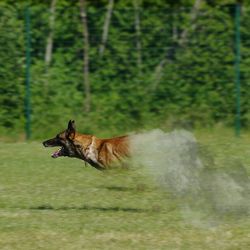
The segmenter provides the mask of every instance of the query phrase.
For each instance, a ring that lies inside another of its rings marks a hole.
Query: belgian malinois
[[[58,146],[61,148],[55,152],[51,155],[53,158],[57,158],[63,156],[73,157],[81,159],[88,163],[92,166],[99,170],[103,170],[107,169],[113,165],[122,165],[124,159],[129,156],[129,136],[124,136],[107,139],[100,139],[92,135],[81,134],[76,132],[75,122],[70,120],[68,123],[68,128],[51,139],[44,141],[43,144],[46,147],[54,147]]]

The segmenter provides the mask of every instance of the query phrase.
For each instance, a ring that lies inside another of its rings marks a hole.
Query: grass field
[[[83,164],[80,160],[64,158],[56,159],[49,158],[52,150],[44,148],[37,141],[29,143],[0,143],[0,249],[67,249],[158,249],[221,249],[249,249],[250,243],[250,218],[246,216],[225,219],[216,226],[198,226],[183,218],[180,208],[182,204],[169,194],[166,190],[162,190],[143,169],[132,169],[128,170],[100,172]],[[203,144],[208,146],[213,154],[218,165],[224,167],[225,160],[237,160],[241,162],[250,174],[250,134],[243,135],[240,139],[234,138],[232,134],[226,131],[214,133],[197,132],[196,136]]]

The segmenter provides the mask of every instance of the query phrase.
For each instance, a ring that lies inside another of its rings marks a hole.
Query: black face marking
[[[77,157],[78,155],[78,151],[75,145],[74,144],[73,140],[68,138],[67,135],[67,130],[61,133],[56,135],[54,138],[44,141],[43,144],[46,147],[61,147],[61,149],[56,151],[52,156],[54,158],[56,158],[60,156]]]
[[[56,158],[60,156],[79,157],[79,149],[78,151],[74,144],[74,139],[76,130],[75,129],[75,122],[70,120],[68,124],[68,128],[64,131],[60,133],[59,133],[53,138],[43,142],[43,145],[46,147],[62,147],[54,153],[52,155],[53,158]]]

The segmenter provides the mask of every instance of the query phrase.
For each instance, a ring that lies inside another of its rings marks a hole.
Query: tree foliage
[[[48,70],[45,60],[46,42],[51,30],[49,9],[52,1],[38,1],[14,2],[10,0],[0,4],[0,28],[1,32],[0,41],[1,48],[0,53],[0,79],[1,93],[0,97],[1,109],[0,113],[1,127],[0,131],[3,136],[9,130],[17,134],[23,132],[24,122],[25,71],[24,10],[28,4],[31,15],[31,53],[32,57],[31,76],[32,131],[34,138],[45,136],[64,128],[67,119],[77,120],[81,130],[87,133],[113,134],[151,127],[163,127],[183,121],[192,123],[197,126],[212,126],[219,122],[229,126],[234,125],[235,105],[235,71],[234,67],[235,53],[235,1],[203,1],[201,6],[192,17],[192,11],[195,1],[188,0],[172,1],[159,0],[155,1],[147,0],[114,1],[113,9],[111,14],[105,46],[102,57],[99,52],[102,40],[104,23],[107,13],[108,0],[98,1],[88,1],[86,6],[89,36],[89,80],[91,88],[91,110],[87,113],[83,111],[84,98],[83,59],[84,49],[82,24],[79,1],[57,1],[53,30],[53,49]],[[250,34],[249,30],[250,10],[246,3],[242,8],[242,20],[241,24],[242,38],[241,48],[242,52],[241,72],[242,76],[242,119],[244,127],[249,124],[250,114],[247,107],[249,102],[248,79],[250,75],[249,58],[250,50],[248,42]],[[185,30],[185,42],[180,41]],[[157,66],[164,60],[159,72]]]

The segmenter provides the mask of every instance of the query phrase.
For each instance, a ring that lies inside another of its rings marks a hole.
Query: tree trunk
[[[49,23],[49,34],[47,38],[46,48],[45,55],[45,63],[47,69],[50,65],[52,57],[53,44],[54,28],[55,20],[55,16],[56,4],[57,0],[51,0],[50,12]]]
[[[141,43],[140,39],[141,35],[140,22],[140,18],[139,7],[138,0],[134,0],[133,3],[134,3],[135,17],[135,24],[136,38],[136,42],[137,60],[137,66],[138,70],[140,76],[141,74],[142,63],[141,48]]]
[[[199,11],[200,8],[203,0],[196,0],[190,14],[190,21],[192,29],[195,29],[194,20],[197,18]],[[184,29],[180,36],[179,45],[182,46],[186,43],[188,34],[188,29]]]
[[[102,57],[104,53],[104,49],[105,50],[108,37],[108,35],[110,23],[111,18],[114,4],[114,0],[109,0],[109,1],[107,9],[106,17],[104,22],[103,29],[101,44],[99,50],[99,56]]]
[[[175,50],[172,46],[171,48],[167,49],[166,55],[164,57],[156,67],[153,74],[153,80],[152,89],[156,89],[157,86],[162,76],[162,72],[163,68],[167,62],[171,63],[171,62],[168,58],[168,56],[172,50],[172,53],[175,53],[176,49]],[[197,17],[200,8],[203,0],[196,0],[190,13],[190,23],[194,22]],[[184,29],[182,32],[178,43],[179,47],[183,47],[186,44],[188,35],[188,29]],[[195,27],[194,23],[192,26],[192,29],[196,28]]]
[[[173,43],[176,43],[178,38],[178,30],[176,25],[177,17],[176,10],[173,14],[173,21],[172,26],[173,24],[172,29],[172,39]]]
[[[48,91],[49,75],[49,68],[51,63],[52,57],[53,48],[53,44],[54,30],[55,18],[56,4],[57,0],[51,0],[50,10],[49,23],[49,32],[46,43],[45,54],[45,69],[44,88],[44,93],[46,96]]]
[[[85,0],[80,0],[80,13],[82,21],[83,42],[84,46],[83,55],[83,72],[84,84],[83,84],[85,95],[84,106],[84,110],[85,112],[89,112],[91,107],[91,96],[90,91],[89,72],[89,37],[87,19],[86,8],[86,4]]]

